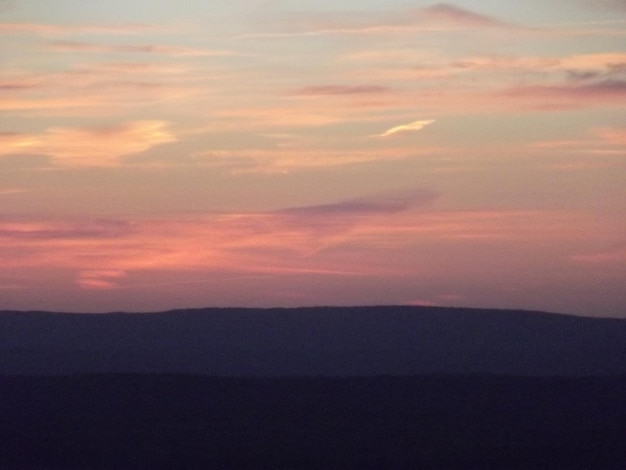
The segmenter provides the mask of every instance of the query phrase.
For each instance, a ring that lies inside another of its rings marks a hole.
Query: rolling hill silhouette
[[[321,307],[286,309],[195,309],[146,314],[71,314],[36,312],[0,312],[0,374],[49,375],[88,373],[179,373],[218,376],[348,376],[413,375],[426,373],[549,376],[582,376],[626,374],[626,320],[582,317],[537,312],[400,306],[374,307]]]

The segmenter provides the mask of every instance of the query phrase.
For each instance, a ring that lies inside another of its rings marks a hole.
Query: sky
[[[144,311],[217,306],[253,307],[399,304],[527,309],[626,318],[626,0],[468,0],[445,3],[411,0],[292,0],[168,1],[0,0],[0,309],[91,312]]]

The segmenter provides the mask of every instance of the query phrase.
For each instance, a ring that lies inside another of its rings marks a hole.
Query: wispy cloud
[[[56,41],[47,43],[50,49],[56,51],[92,52],[99,53],[126,53],[167,55],[172,56],[191,57],[196,56],[200,57],[207,56],[230,56],[237,55],[233,52],[222,50],[215,50],[185,47],[150,44],[134,45],[136,44],[105,44],[91,43],[72,41]]]
[[[11,278],[0,278],[0,290],[11,291],[20,290],[25,288],[27,284],[20,280],[15,280]]]
[[[0,237],[6,241],[41,240],[39,241],[62,240],[97,239],[124,237],[132,232],[130,226],[125,220],[84,220],[79,222],[47,221],[40,222],[25,220],[0,220]]]
[[[610,107],[619,106],[626,98],[626,81],[620,80],[600,80],[602,81],[578,83],[569,82],[553,85],[533,85],[514,87],[498,93],[503,98],[513,99],[525,106],[533,109],[546,110],[552,110],[573,109],[598,106]]]
[[[621,264],[626,265],[626,244],[622,243],[608,249],[599,251],[577,254],[570,256],[572,261],[588,264]]]
[[[596,128],[592,130],[593,134],[603,140],[604,142],[621,147],[624,152],[626,152],[626,127],[605,127],[601,128]]]
[[[106,290],[118,287],[118,280],[126,276],[126,272],[117,270],[88,270],[79,272],[76,282],[79,287],[90,290]]]
[[[17,33],[24,34],[32,34],[46,36],[51,35],[86,34],[134,34],[145,33],[159,29],[151,25],[133,24],[83,24],[67,25],[36,23],[17,23],[19,22],[7,23],[0,23],[0,34],[13,34]]]
[[[311,86],[300,88],[292,94],[306,96],[329,95],[362,95],[386,93],[390,90],[387,87],[374,85],[354,85],[350,86],[342,85],[323,85],[319,86]]]
[[[285,149],[279,148],[267,150],[225,150],[217,151],[211,150],[197,154],[195,158],[195,164],[219,167],[237,173],[253,172],[270,173],[284,173],[321,168],[330,168],[342,166],[383,160],[388,161],[412,158],[425,155],[431,156],[441,154],[444,149],[438,147],[410,148],[398,147],[337,150],[333,149],[316,149],[308,147],[295,147]]]
[[[0,196],[2,196],[20,194],[24,193],[29,191],[27,189],[17,188],[3,188],[5,189],[0,188]]]
[[[378,137],[387,137],[395,134],[402,133],[420,131],[425,127],[435,122],[435,120],[428,119],[430,120],[422,120],[414,121],[410,123],[393,127],[387,130],[380,134],[376,135]]]
[[[548,151],[553,155],[561,155],[571,157],[576,156],[584,158],[578,160],[567,157],[567,160],[552,162],[549,167],[561,170],[588,170],[593,169],[615,167],[621,164],[620,159],[615,157],[626,156],[626,128],[614,127],[595,127],[588,130],[585,134],[572,139],[537,141],[528,145],[528,151],[536,152],[540,155]],[[589,156],[599,157],[604,156],[609,158],[599,158],[589,159]]]
[[[199,93],[198,88],[199,71],[186,61],[130,61],[122,59],[113,62],[103,61],[95,61],[85,58],[80,60],[76,60],[67,68],[55,71],[20,70],[7,67],[7,71],[0,71],[0,110],[16,114],[36,116],[62,116],[99,117],[117,115],[119,119],[128,120],[128,111],[152,105],[163,106],[163,104],[184,101]],[[203,75],[205,85],[214,78]]]
[[[626,1],[622,0],[575,0],[575,3],[585,6],[591,10],[595,10],[599,8],[604,9],[620,11],[626,11]],[[569,0],[566,1],[569,3]]]
[[[523,29],[515,24],[445,3],[401,11],[353,14],[354,12],[343,14],[335,12],[326,16],[318,13],[312,14],[290,15],[287,19],[283,19],[283,25],[291,25],[284,31],[276,32],[257,33],[237,36],[241,39],[266,38],[280,38],[298,36],[353,35],[383,35],[409,33],[428,33],[491,29],[496,30],[516,30]]]
[[[477,13],[448,4],[440,3],[416,11],[415,16],[419,22],[435,25],[470,28],[470,27],[479,28],[509,28],[513,26],[511,23],[503,21],[487,15]]]

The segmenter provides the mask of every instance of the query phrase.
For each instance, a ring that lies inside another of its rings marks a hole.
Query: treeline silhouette
[[[395,468],[526,469],[530,468],[605,469],[626,468],[624,440],[626,433],[626,376],[576,378],[475,375],[439,375],[324,378],[221,378],[189,375],[145,374],[103,374],[47,377],[0,376],[0,469],[102,468],[107,469],[214,468]]]

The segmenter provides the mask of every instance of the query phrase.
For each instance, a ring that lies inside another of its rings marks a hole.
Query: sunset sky
[[[231,0],[227,1],[171,0],[0,0],[0,309],[100,312],[162,310],[187,307],[406,304],[533,309],[585,315],[626,317],[626,0],[470,0],[442,3],[413,0]]]

